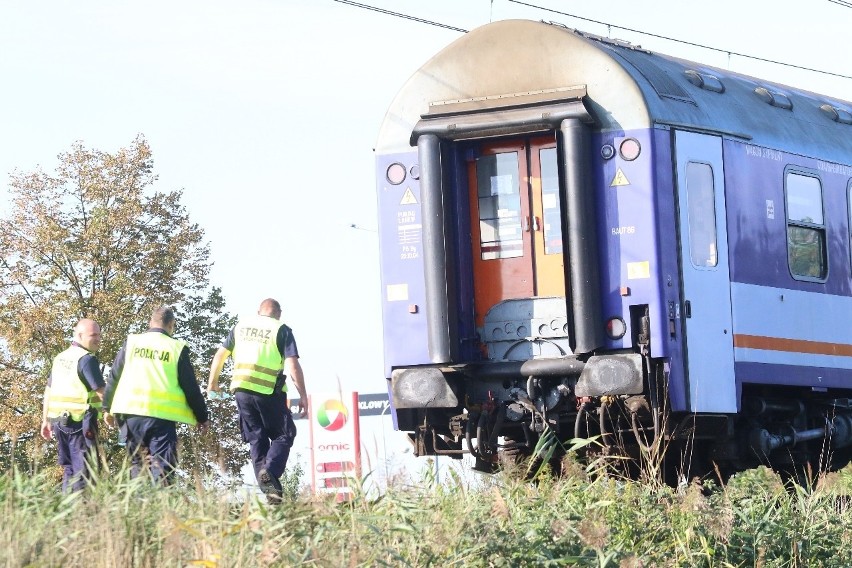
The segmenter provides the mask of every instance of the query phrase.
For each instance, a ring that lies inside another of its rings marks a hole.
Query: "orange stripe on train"
[[[848,344],[834,343],[793,339],[740,334],[734,334],[734,347],[788,352],[844,356],[852,356],[852,345]]]

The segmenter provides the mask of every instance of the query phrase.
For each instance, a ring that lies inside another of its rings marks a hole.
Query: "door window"
[[[563,254],[562,231],[556,148],[545,148],[539,152],[541,171],[542,203],[543,215],[543,226],[545,254]]]
[[[508,152],[482,156],[477,159],[476,164],[480,234],[480,248],[482,260],[519,257],[523,256],[522,219],[518,156],[516,152]]]
[[[691,162],[686,165],[686,179],[690,257],[693,267],[716,267],[718,262],[715,194],[712,169],[710,164]]]

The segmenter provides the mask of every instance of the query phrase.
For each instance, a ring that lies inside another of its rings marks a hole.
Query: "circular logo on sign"
[[[319,406],[317,413],[317,421],[322,428],[331,431],[336,431],[340,429],[346,424],[348,416],[346,407],[339,400],[327,400]]]

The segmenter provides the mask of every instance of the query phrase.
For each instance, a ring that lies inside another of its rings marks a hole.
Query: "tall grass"
[[[587,468],[567,459],[559,480],[540,474],[532,484],[504,472],[472,487],[457,476],[437,483],[432,470],[416,483],[392,486],[378,499],[359,494],[346,505],[302,494],[278,507],[269,507],[259,495],[205,488],[203,483],[184,483],[167,488],[155,487],[143,479],[129,480],[124,472],[81,494],[61,495],[51,477],[0,475],[0,499],[4,521],[0,526],[0,566],[112,567],[117,566],[161,567],[350,566],[598,566],[628,567],[673,566],[852,566],[852,511],[843,496],[852,486],[852,476],[845,472],[833,476],[812,491],[789,492],[774,474],[763,468],[735,476],[724,489],[691,485],[681,491],[587,473]]]

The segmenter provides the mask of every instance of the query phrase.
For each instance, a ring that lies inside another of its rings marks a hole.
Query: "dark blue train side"
[[[494,470],[502,449],[512,456],[530,455],[546,431],[563,440],[595,436],[607,453],[645,459],[668,452],[669,475],[729,474],[764,463],[788,474],[840,468],[849,462],[852,443],[852,252],[850,248],[852,157],[852,103],[670,57],[548,23],[515,20],[495,22],[470,32],[434,56],[402,88],[387,113],[376,147],[386,373],[397,428],[409,433],[418,455],[475,455],[478,469]]]

